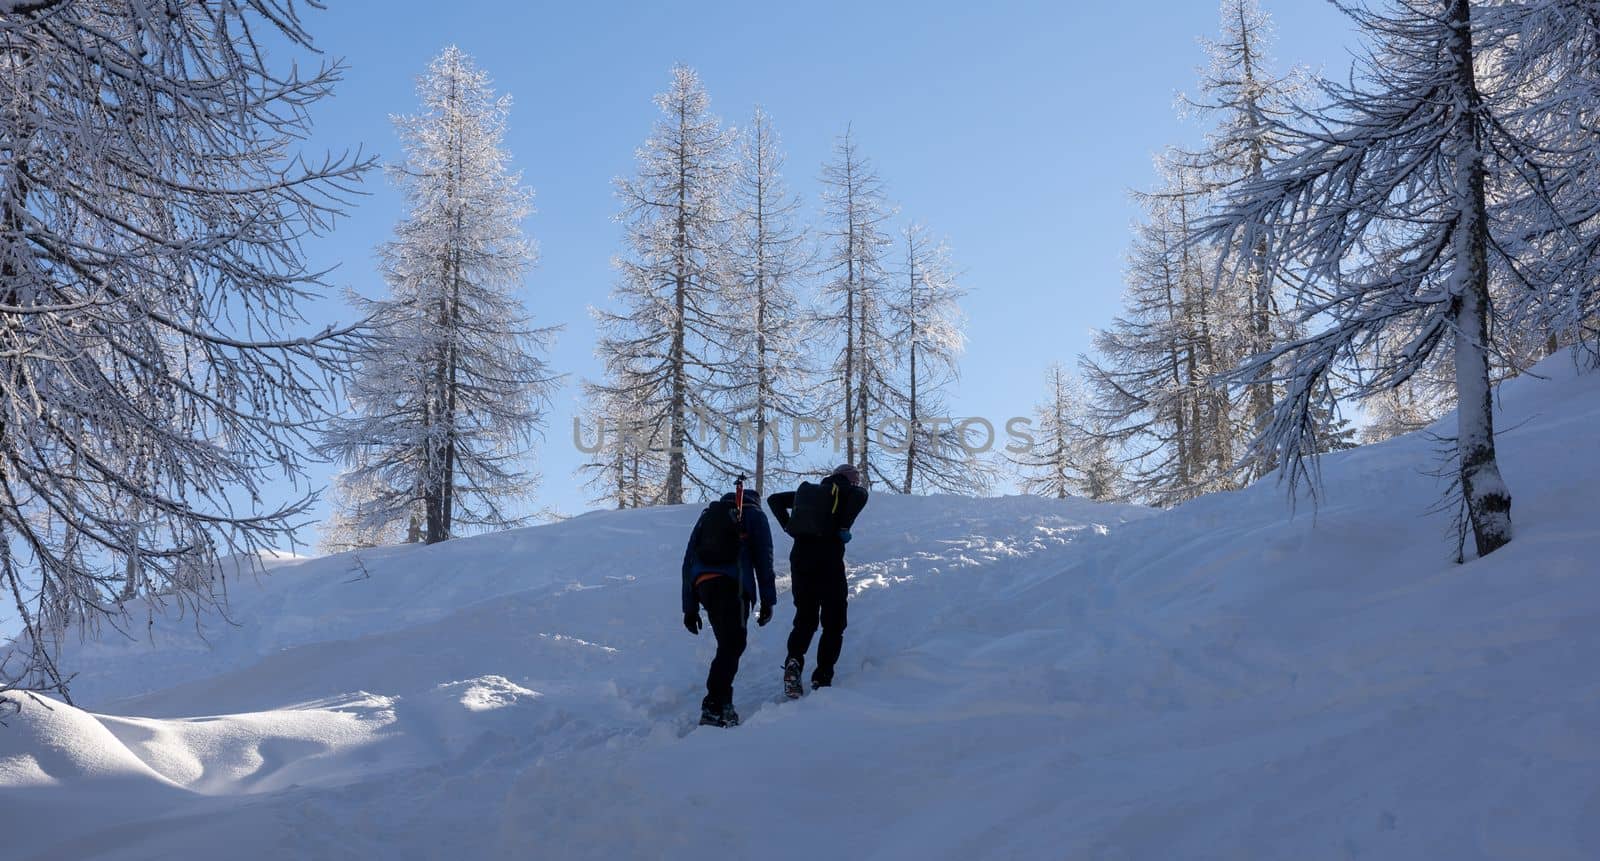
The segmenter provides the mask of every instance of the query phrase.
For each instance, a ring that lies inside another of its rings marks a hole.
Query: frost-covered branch
[[[199,609],[219,604],[219,564],[224,553],[253,559],[258,550],[289,542],[312,496],[272,509],[261,504],[267,482],[283,478],[303,487],[306,452],[360,330],[339,328],[298,336],[299,302],[321,290],[321,275],[304,266],[299,241],[330,226],[370,162],[358,155],[307,161],[294,148],[309,132],[309,108],[339,80],[337,63],[286,74],[265,64],[260,40],[311,47],[293,4],[274,0],[190,2],[7,3],[0,27],[0,321],[0,571],[22,627],[0,685],[66,690],[51,655],[68,626],[117,620],[129,598]]]

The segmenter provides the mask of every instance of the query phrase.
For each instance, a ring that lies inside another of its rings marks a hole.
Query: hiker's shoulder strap
[[[850,485],[841,493],[836,517],[840,528],[849,529],[867,502],[868,494],[865,488],[858,486]]]

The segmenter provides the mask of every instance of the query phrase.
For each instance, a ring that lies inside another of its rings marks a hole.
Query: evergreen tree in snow
[[[1312,410],[1312,419],[1318,430],[1315,437],[1316,454],[1325,454],[1353,449],[1360,444],[1362,430],[1346,413],[1344,408],[1347,398],[1347,387],[1335,382],[1327,398],[1319,400]]]
[[[1502,94],[1501,122],[1530,144],[1505,166],[1517,181],[1491,185],[1491,209],[1500,227],[1495,242],[1516,260],[1509,274],[1496,281],[1497,339],[1535,338],[1544,342],[1537,354],[1521,344],[1524,361],[1552,353],[1562,345],[1587,341],[1592,347],[1600,330],[1600,7],[1590,0],[1498,0],[1477,13],[1489,22],[1480,35],[1492,60],[1491,79]]]
[[[731,189],[733,236],[726,260],[730,278],[726,298],[729,324],[727,412],[747,422],[752,440],[745,440],[745,425],[741,422],[739,443],[754,442],[753,487],[763,495],[768,475],[787,461],[774,419],[797,420],[807,414],[805,392],[809,382],[809,357],[805,348],[805,316],[794,289],[810,262],[806,232],[795,220],[802,201],[787,191],[782,176],[784,157],[770,119],[759,107],[741,137],[739,159]]]
[[[1418,371],[1403,383],[1374,393],[1361,402],[1368,420],[1358,434],[1363,445],[1378,442],[1425,429],[1454,408],[1454,374],[1447,351],[1440,351],[1436,359]]]
[[[1455,408],[1455,372],[1451,350],[1436,350],[1430,359],[1401,383],[1367,392],[1359,400],[1367,420],[1366,425],[1359,430],[1361,443],[1379,442],[1426,428]],[[1370,364],[1380,362],[1383,355],[1403,348],[1411,335],[1400,326],[1376,340],[1375,346],[1371,347],[1373,355],[1361,361]],[[1343,392],[1348,395],[1351,387],[1347,385]]]
[[[358,157],[307,162],[294,149],[308,134],[311,105],[330,93],[340,69],[326,64],[307,75],[265,65],[265,46],[289,54],[312,45],[293,4],[275,0],[148,3],[8,2],[0,19],[0,353],[0,581],[16,614],[14,647],[0,673],[0,687],[68,691],[53,661],[55,643],[68,624],[116,621],[131,595],[197,610],[217,603],[219,560],[226,553],[246,558],[292,537],[310,498],[273,508],[261,505],[267,483],[285,479],[300,487],[308,441],[348,340],[346,332],[297,333],[297,304],[320,286],[303,264],[299,240],[329,227],[343,196],[368,163]]]
[[[889,463],[873,460],[870,448],[874,417],[882,418],[880,408],[891,396],[895,352],[890,336],[889,306],[886,297],[889,277],[882,259],[892,243],[882,228],[890,216],[881,181],[870,162],[860,152],[848,127],[822,171],[824,228],[822,232],[828,243],[823,260],[826,279],[822,294],[833,305],[819,316],[820,338],[836,339],[839,354],[823,385],[839,393],[838,432],[843,438],[846,461],[856,466],[867,485],[878,479],[896,487],[901,479]]]
[[[356,470],[335,476],[333,490],[337,503],[320,528],[319,551],[326,555],[399,543],[407,537],[405,527],[421,523],[422,515],[420,508],[403,524],[392,517],[381,500],[382,490],[373,474]]]
[[[606,386],[621,400],[642,409],[641,421],[665,431],[667,467],[658,503],[684,503],[686,484],[709,493],[724,486],[723,474],[737,468],[727,459],[726,436],[737,425],[724,406],[728,361],[723,355],[732,341],[724,294],[728,221],[722,204],[732,177],[732,136],[709,111],[709,100],[695,71],[680,65],[673,68],[670,88],[654,100],[662,115],[638,153],[638,175],[616,182],[629,253],[614,261],[621,275],[613,294],[622,310],[595,312],[602,334],[597,351],[608,369]]]
[[[1269,361],[1287,384],[1258,448],[1276,452],[1292,488],[1314,475],[1315,454],[1320,448],[1316,411],[1332,400],[1331,381],[1341,361],[1371,356],[1352,372],[1358,397],[1404,382],[1426,365],[1443,342],[1452,345],[1459,416],[1456,444],[1460,486],[1479,555],[1486,555],[1511,540],[1510,493],[1500,474],[1495,452],[1490,380],[1490,274],[1503,257],[1491,237],[1486,185],[1490,171],[1532,155],[1523,142],[1493,116],[1479,86],[1473,5],[1467,0],[1395,0],[1381,8],[1345,8],[1373,45],[1349,84],[1322,83],[1332,103],[1308,114],[1305,130],[1277,124],[1293,155],[1269,167],[1262,179],[1239,187],[1208,233],[1233,248],[1266,248],[1267,259],[1282,270],[1296,266],[1301,316],[1315,332],[1263,354],[1242,366],[1239,377],[1250,380]]]
[[[426,340],[431,326],[421,305],[408,302],[392,286],[389,298],[375,300],[351,294],[350,301],[366,315],[372,334],[356,355],[356,362],[346,386],[347,412],[326,429],[320,451],[342,465],[343,471],[334,477],[331,511],[323,530],[330,533],[382,534],[398,526],[405,542],[416,543],[425,540],[430,457],[429,438],[433,409],[432,370],[426,358],[405,352]]]
[[[1291,99],[1301,88],[1298,74],[1276,75],[1270,69],[1271,20],[1255,0],[1221,0],[1222,37],[1203,42],[1211,62],[1202,72],[1198,97],[1185,99],[1187,108],[1214,121],[1203,150],[1178,157],[1210,197],[1260,179],[1265,169],[1286,154],[1284,137],[1277,129],[1292,111]],[[1283,290],[1280,273],[1272,269],[1260,241],[1252,247],[1229,249],[1228,258],[1237,262],[1236,269],[1222,272],[1214,288],[1226,296],[1217,301],[1238,309],[1237,316],[1217,318],[1216,340],[1228,344],[1232,356],[1262,355],[1286,337],[1277,299]],[[1265,426],[1277,395],[1270,364],[1261,364],[1246,385],[1241,424],[1246,437]],[[1274,468],[1269,456],[1245,463],[1246,479],[1258,477]]]
[[[1009,460],[1022,469],[1022,489],[1026,493],[1060,499],[1077,496],[1099,501],[1115,501],[1121,498],[1122,471],[1110,440],[1090,427],[1088,410],[1078,384],[1060,365],[1050,367],[1047,376],[1048,398],[1036,407],[1032,446]]]
[[[976,424],[952,424],[943,391],[958,377],[958,358],[965,346],[964,321],[958,302],[965,292],[956,282],[947,246],[932,239],[924,225],[914,223],[902,231],[903,264],[894,276],[897,286],[884,296],[891,313],[891,342],[896,350],[898,371],[892,386],[881,387],[885,415],[894,417],[903,434],[889,454],[898,454],[904,465],[900,492],[979,492],[989,487],[993,471],[974,454],[994,443],[992,431],[986,435]]]
[[[641,405],[628,399],[640,389],[624,384],[597,385],[585,384],[585,404],[575,430],[575,444],[589,457],[578,469],[584,487],[591,492],[590,502],[620,509],[637,508],[658,503],[666,470],[665,426],[658,421],[654,422]]]
[[[536,257],[520,226],[531,210],[531,196],[502,146],[510,99],[495,96],[486,73],[453,45],[435,58],[417,84],[423,113],[395,119],[407,158],[390,170],[412,208],[380,253],[389,296],[367,303],[377,336],[362,353],[349,392],[354,415],[337,423],[327,436],[324,449],[350,467],[342,487],[364,490],[362,520],[373,529],[406,522],[409,540],[442,541],[464,529],[505,528],[526,520],[508,506],[528,498],[538,480],[528,461],[533,438],[540,429],[554,378],[542,357],[554,329],[533,327],[516,294]]]
[[[1206,203],[1193,170],[1167,159],[1162,164],[1166,183],[1157,193],[1140,196],[1147,218],[1138,228],[1128,256],[1123,314],[1093,337],[1095,354],[1080,361],[1092,401],[1090,426],[1120,449],[1128,463],[1126,492],[1153,505],[1172,505],[1205,493],[1233,487],[1238,428],[1227,389],[1215,384],[1215,376],[1238,361],[1229,341],[1217,336],[1227,321],[1241,319],[1236,307],[1227,304],[1236,294],[1211,289],[1214,266],[1209,248],[1186,240],[1198,224]]]

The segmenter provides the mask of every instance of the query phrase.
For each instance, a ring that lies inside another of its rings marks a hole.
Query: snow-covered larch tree
[[[874,414],[888,393],[894,362],[886,297],[889,277],[883,259],[893,242],[882,230],[891,214],[881,181],[870,161],[860,152],[849,127],[835,144],[833,158],[825,164],[821,173],[824,227],[821,233],[828,243],[821,259],[826,277],[822,295],[833,305],[818,316],[819,339],[838,343],[839,352],[824,384],[839,393],[838,434],[844,437],[845,460],[858,468],[865,483],[881,480],[895,487],[901,478],[889,464],[873,462],[870,451]]]
[[[1360,430],[1359,440],[1365,444],[1379,442],[1426,428],[1447,413],[1454,405],[1453,373],[1443,374],[1429,367],[1419,372],[1400,385],[1377,392],[1363,401],[1362,406],[1368,421]],[[1450,372],[1446,366],[1443,371]]]
[[[1221,0],[1221,37],[1202,42],[1211,62],[1202,70],[1198,94],[1183,100],[1187,110],[1212,121],[1203,149],[1176,156],[1209,198],[1260,178],[1266,168],[1285,155],[1285,142],[1277,129],[1292,110],[1292,99],[1302,88],[1302,73],[1275,74],[1271,69],[1272,22],[1256,0]],[[1213,288],[1224,295],[1216,304],[1238,309],[1236,316],[1218,317],[1215,338],[1234,356],[1262,355],[1284,339],[1284,325],[1279,309],[1279,296],[1287,290],[1258,241],[1254,247],[1230,249],[1226,257],[1239,265],[1219,273]],[[1277,396],[1270,365],[1258,365],[1255,377],[1246,382],[1241,427],[1247,435],[1264,428]],[[1244,463],[1247,480],[1270,472],[1274,465],[1268,456]],[[1246,440],[1228,440],[1241,449]]]
[[[1046,372],[1047,398],[1036,406],[1031,432],[1032,444],[1027,450],[1007,457],[1022,470],[1022,489],[1026,493],[1060,499],[1079,496],[1100,502],[1121,499],[1121,470],[1110,440],[1090,428],[1088,410],[1079,382],[1057,364]]]
[[[330,93],[340,67],[325,64],[304,75],[290,63],[267,65],[266,46],[283,58],[312,47],[296,5],[278,0],[149,2],[7,2],[0,17],[0,573],[18,631],[0,673],[0,687],[68,691],[54,664],[54,645],[64,626],[119,620],[125,596],[198,609],[216,604],[222,555],[253,559],[258,551],[289,542],[310,499],[266,505],[269,481],[302,485],[308,441],[341,366],[347,331],[297,332],[300,305],[322,282],[304,264],[299,241],[328,228],[367,161],[357,157],[305,161],[295,148],[309,133],[311,106]]]
[[[684,503],[687,484],[708,492],[723,486],[721,473],[734,469],[717,445],[736,424],[719,395],[726,378],[725,350],[730,338],[724,299],[728,221],[723,204],[733,174],[731,134],[709,110],[709,99],[696,72],[680,64],[672,69],[670,89],[654,98],[661,115],[643,146],[637,151],[638,173],[616,182],[628,250],[614,262],[621,275],[613,293],[622,309],[595,312],[602,335],[597,351],[609,370],[606,385],[627,385],[615,395],[645,411],[644,423],[665,429],[667,464],[660,503]]]
[[[534,327],[517,294],[536,257],[521,225],[531,211],[531,197],[503,146],[510,97],[496,96],[486,73],[454,45],[435,58],[417,84],[423,112],[395,119],[406,157],[389,171],[406,195],[411,210],[379,252],[389,295],[367,303],[377,336],[362,353],[349,393],[353,413],[329,431],[324,449],[350,467],[348,485],[373,491],[364,501],[368,524],[412,522],[420,504],[422,539],[428,543],[446,540],[464,529],[505,528],[526,520],[513,506],[527,499],[539,479],[530,461],[532,443],[541,427],[555,378],[542,356],[555,330]]]
[[[333,488],[336,505],[319,528],[318,550],[324,554],[332,554],[399,543],[407,538],[407,529],[420,529],[423,514],[419,509],[403,523],[394,518],[382,498],[384,489],[378,482],[379,476],[357,468],[334,477]]]
[[[1217,336],[1225,321],[1243,319],[1229,302],[1238,294],[1213,290],[1209,247],[1187,241],[1207,205],[1194,171],[1171,159],[1160,161],[1165,182],[1157,192],[1138,196],[1147,217],[1137,228],[1126,260],[1124,310],[1109,327],[1094,333],[1094,355],[1080,360],[1092,405],[1089,426],[1119,449],[1127,460],[1127,493],[1150,504],[1169,505],[1234,486],[1237,425],[1227,389],[1214,384],[1215,375],[1235,363],[1230,341]]]
[[[641,405],[629,400],[639,389],[619,381],[608,381],[605,385],[586,384],[584,405],[574,427],[574,445],[588,457],[576,471],[591,494],[590,503],[609,505],[617,509],[638,508],[659,503],[666,469],[665,426],[660,416],[653,417]]]
[[[890,343],[895,346],[897,372],[893,387],[884,387],[881,427],[892,417],[905,433],[891,452],[904,460],[900,492],[980,492],[989,486],[993,471],[975,456],[978,451],[993,444],[976,426],[951,423],[944,392],[959,375],[959,358],[965,346],[964,317],[958,304],[965,292],[958,283],[947,245],[932,238],[924,225],[914,222],[901,232],[902,262],[884,299],[890,311]]]
[[[730,192],[733,233],[725,262],[730,276],[725,297],[730,321],[726,398],[732,415],[748,422],[753,434],[753,487],[762,495],[768,474],[788,461],[774,419],[796,420],[805,415],[810,356],[805,347],[807,321],[795,288],[811,262],[805,228],[796,221],[802,200],[788,192],[781,173],[785,158],[769,116],[758,107],[740,138],[739,159]]]
[[[1233,248],[1264,248],[1273,267],[1296,270],[1301,320],[1318,330],[1244,363],[1239,378],[1252,379],[1267,362],[1286,386],[1259,446],[1276,452],[1292,489],[1314,475],[1320,409],[1327,409],[1338,364],[1354,357],[1374,357],[1353,372],[1358,397],[1402,383],[1426,366],[1442,343],[1452,344],[1458,407],[1456,450],[1465,509],[1480,556],[1489,554],[1512,539],[1511,496],[1496,459],[1490,380],[1490,268],[1494,263],[1485,189],[1490,160],[1516,160],[1527,148],[1493,117],[1478,83],[1473,6],[1469,0],[1393,0],[1380,8],[1342,6],[1372,43],[1349,83],[1322,82],[1331,103],[1308,113],[1304,128],[1276,125],[1292,155],[1270,166],[1262,179],[1239,185],[1205,234]]]
[[[1492,79],[1502,94],[1501,122],[1533,145],[1507,167],[1520,181],[1495,184],[1489,206],[1496,220],[1506,225],[1496,232],[1496,246],[1507,250],[1517,262],[1509,276],[1497,280],[1498,335],[1544,340],[1537,357],[1574,343],[1588,343],[1592,359],[1600,356],[1600,210],[1600,6],[1590,0],[1496,0],[1476,13],[1488,21],[1486,37]]]

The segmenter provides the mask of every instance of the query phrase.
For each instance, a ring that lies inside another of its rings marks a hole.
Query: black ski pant
[[[831,684],[835,665],[842,649],[843,635],[847,625],[847,602],[849,590],[842,543],[806,541],[797,537],[791,555],[791,588],[796,610],[793,628],[787,642],[788,656],[803,659],[820,624],[822,630],[812,679]]]
[[[717,640],[717,649],[711,664],[706,683],[707,697],[713,703],[723,705],[732,703],[732,687],[747,640],[746,618],[747,610],[741,599],[738,580],[729,576],[714,576],[698,584],[695,589],[698,601],[706,610],[709,624]]]

